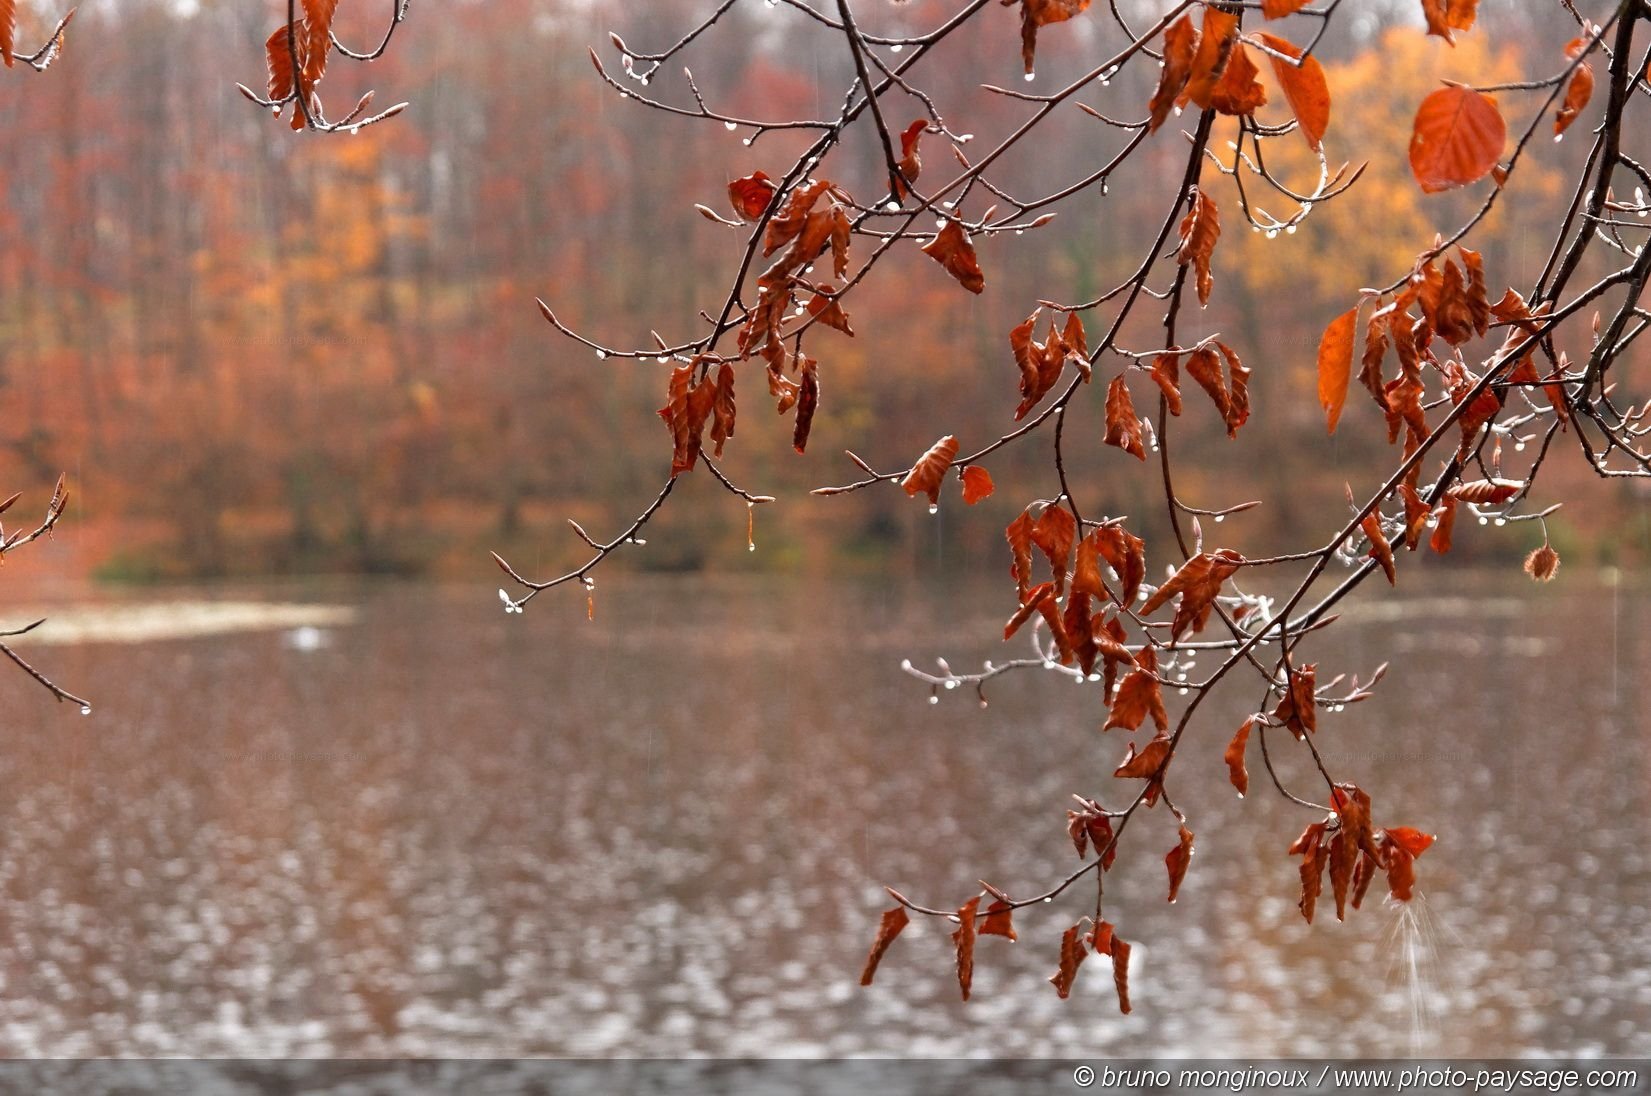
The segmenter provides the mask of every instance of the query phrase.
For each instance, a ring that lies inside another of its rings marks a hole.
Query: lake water
[[[1092,961],[1065,1002],[1049,987],[1062,931],[1094,904],[1090,886],[1016,916],[1020,941],[982,940],[970,1004],[958,1002],[947,925],[914,922],[894,946],[869,990],[856,981],[889,885],[930,904],[957,906],[983,879],[1030,894],[1078,864],[1063,831],[1070,792],[1117,800],[1118,733],[1102,738],[1096,689],[1035,672],[999,679],[986,709],[960,690],[935,703],[898,665],[944,655],[958,668],[1001,657],[1002,589],[606,575],[591,623],[579,594],[560,590],[507,617],[492,587],[259,588],[128,595],[149,618],[202,617],[178,602],[294,602],[323,608],[230,627],[98,631],[108,606],[68,610],[72,643],[19,649],[96,705],[85,719],[2,666],[7,717],[0,729],[0,1049],[10,1055],[913,1055],[917,1056],[1651,1054],[1650,763],[1643,695],[1651,653],[1642,629],[1651,595],[1570,569],[1540,590],[1513,570],[1401,587],[1360,602],[1314,646],[1322,678],[1394,661],[1377,699],[1322,718],[1318,740],[1334,773],[1372,792],[1378,822],[1407,823],[1442,835],[1418,865],[1422,893],[1408,912],[1376,897],[1339,925],[1327,896],[1312,927],[1296,913],[1297,866],[1283,851],[1311,815],[1273,795],[1255,756],[1248,800],[1228,787],[1220,753],[1257,692],[1248,682],[1218,694],[1185,743],[1171,786],[1199,838],[1179,903],[1165,903],[1163,858],[1175,826],[1161,808],[1132,824],[1107,887],[1109,916],[1135,947],[1132,1016],[1119,1016],[1108,972]],[[1311,789],[1299,746],[1276,738],[1286,778]]]

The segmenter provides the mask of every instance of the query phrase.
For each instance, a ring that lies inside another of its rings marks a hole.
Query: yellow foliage
[[[1247,232],[1230,187],[1220,195],[1231,247],[1224,248],[1228,277],[1239,277],[1260,300],[1287,291],[1298,305],[1305,286],[1313,285],[1322,302],[1349,302],[1359,287],[1389,284],[1409,271],[1419,251],[1431,244],[1437,234],[1453,232],[1481,201],[1489,182],[1455,195],[1424,195],[1409,171],[1407,152],[1417,104],[1444,79],[1470,79],[1480,85],[1528,79],[1541,60],[1525,60],[1516,51],[1494,48],[1486,35],[1463,36],[1454,48],[1413,28],[1392,28],[1370,49],[1349,60],[1325,65],[1333,103],[1325,150],[1333,170],[1344,160],[1369,164],[1348,193],[1316,207],[1293,235],[1269,239],[1261,232]],[[1510,201],[1545,206],[1557,195],[1559,173],[1543,161],[1543,145],[1531,146],[1481,234],[1506,232]],[[1318,162],[1297,134],[1265,141],[1266,167],[1299,193],[1313,192],[1320,172]],[[1294,213],[1298,205],[1249,175],[1244,187],[1251,200],[1283,221]],[[1514,93],[1499,98],[1512,135],[1522,132],[1531,105]]]

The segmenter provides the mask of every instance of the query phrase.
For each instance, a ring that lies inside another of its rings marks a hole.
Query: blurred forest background
[[[670,439],[657,417],[667,366],[601,359],[547,327],[532,300],[541,295],[571,324],[611,347],[648,347],[651,328],[675,343],[700,331],[699,309],[717,310],[743,236],[695,214],[695,202],[723,209],[728,179],[789,164],[797,143],[647,111],[599,83],[585,48],[613,57],[609,29],[640,51],[664,47],[710,8],[710,0],[418,0],[384,61],[335,65],[321,89],[334,114],[370,86],[380,107],[408,99],[406,114],[355,136],[295,135],[236,93],[234,82],[263,87],[262,42],[285,8],[271,1],[92,0],[81,5],[61,61],[43,77],[18,69],[0,80],[0,446],[3,487],[44,497],[63,469],[76,497],[59,539],[80,576],[139,579],[329,572],[472,575],[494,547],[537,572],[580,558],[568,515],[605,537],[647,504],[669,471]],[[806,489],[855,477],[845,446],[882,468],[903,467],[944,432],[973,447],[1007,430],[1018,391],[1006,333],[1044,297],[1079,301],[1121,278],[1139,258],[1185,155],[1172,124],[1110,189],[1063,205],[1055,222],[1031,234],[977,241],[989,288],[975,300],[912,248],[849,305],[859,337],[821,336],[823,398],[808,456],[798,457],[756,378],[743,382],[741,428],[725,466],[741,486],[782,497],[756,514],[757,555],[745,553],[746,510],[700,471],[620,566],[922,570],[936,558],[935,527],[964,508],[950,492],[937,519],[896,490],[809,501]],[[1553,73],[1575,28],[1557,4],[1483,0],[1480,27],[1453,48],[1420,32],[1414,0],[1363,0],[1321,48],[1337,103],[1328,155],[1371,165],[1353,191],[1276,240],[1246,231],[1225,185],[1215,304],[1193,322],[1189,340],[1219,329],[1251,366],[1258,430],[1230,443],[1211,416],[1181,419],[1182,497],[1209,508],[1260,496],[1277,502],[1232,520],[1224,541],[1255,551],[1317,544],[1342,517],[1342,483],[1368,488],[1386,448],[1380,415],[1356,394],[1335,438],[1326,438],[1314,388],[1314,353],[1323,325],[1365,286],[1389,283],[1478,202],[1476,194],[1424,197],[1407,173],[1405,150],[1415,104],[1444,77],[1488,83]],[[686,58],[713,107],[755,117],[834,117],[853,64],[841,41],[783,6],[739,5]],[[1597,103],[1557,147],[1543,130],[1481,237],[1492,289],[1529,286],[1546,257]],[[1025,116],[1027,105],[980,91],[982,82],[1020,87],[1017,12],[993,7],[986,34],[964,35],[916,73],[955,127],[986,145]],[[1584,496],[1552,523],[1555,543],[1574,561],[1637,559],[1647,548],[1646,511],[1628,485],[1595,481],[1562,443],[1538,503]],[[1152,528],[1155,469],[1101,445],[1103,385],[1095,384],[1067,426],[1077,473],[1098,507]],[[992,458],[999,493],[939,548],[973,568],[1002,565],[1001,525],[1029,498],[1053,494],[1041,439]],[[1083,176],[1117,145],[1120,133],[1068,108],[1051,139],[997,177],[1018,194],[1047,193]],[[1037,91],[1087,67],[1122,38],[1100,7],[1041,36]],[[1137,65],[1082,99],[1115,116],[1140,116],[1157,69]],[[879,160],[865,133],[820,169],[861,196],[878,187]],[[1451,562],[1517,557],[1540,532],[1530,526],[1459,537]],[[951,3],[859,4],[871,33],[931,27]],[[337,30],[356,49],[378,40],[390,2],[344,4]],[[25,3],[19,42],[36,42],[60,12]],[[690,102],[675,66],[647,90],[672,102]],[[1501,98],[1516,133],[1537,102],[1510,92]],[[1289,167],[1308,189],[1317,169],[1293,140]],[[919,114],[893,98],[891,124]],[[924,152],[938,166],[948,154],[933,137]]]

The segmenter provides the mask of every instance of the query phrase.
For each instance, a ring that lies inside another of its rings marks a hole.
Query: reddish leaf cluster
[[[1289,855],[1300,855],[1301,896],[1298,904],[1304,918],[1311,923],[1327,869],[1339,920],[1344,919],[1347,906],[1358,909],[1370,883],[1379,869],[1387,873],[1390,892],[1395,899],[1408,902],[1413,896],[1415,859],[1433,843],[1434,838],[1408,827],[1391,827],[1377,834],[1371,823],[1371,798],[1354,784],[1340,783],[1332,791],[1332,812],[1322,821],[1309,824],[1288,850]]]
[[[1021,420],[1055,385],[1069,360],[1088,381],[1092,373],[1083,325],[1077,313],[1069,313],[1063,330],[1057,328],[1052,318],[1045,341],[1039,343],[1032,338],[1041,313],[1040,309],[1034,311],[1025,321],[1011,330],[1009,338],[1014,359],[1020,371],[1020,389],[1022,399],[1015,412],[1016,421]]]
[[[331,48],[331,27],[339,0],[302,0],[302,17],[289,25],[282,24],[266,40],[265,49],[268,72],[268,89],[271,100],[284,101],[296,94],[308,108],[311,115],[320,115],[321,109],[316,88],[325,72]],[[295,103],[290,123],[293,130],[304,129],[305,112]]]
[[[1068,997],[1074,984],[1078,969],[1091,952],[1111,957],[1115,984],[1121,1012],[1127,1015],[1131,1010],[1128,985],[1128,967],[1131,946],[1116,935],[1113,926],[1107,921],[1094,922],[1092,930],[1086,933],[1081,922],[1068,928],[1063,934],[1060,946],[1058,970],[1048,979],[1056,988],[1058,996],[1063,999]]]

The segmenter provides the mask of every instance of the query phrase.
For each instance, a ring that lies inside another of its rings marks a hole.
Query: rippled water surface
[[[1252,796],[1240,802],[1226,783],[1221,751],[1258,692],[1248,681],[1217,694],[1178,758],[1170,788],[1198,834],[1198,851],[1177,905],[1165,904],[1163,859],[1175,826],[1160,808],[1131,826],[1107,888],[1109,916],[1135,945],[1134,1015],[1118,1015],[1108,972],[1088,966],[1067,1002],[1049,987],[1062,929],[1094,906],[1091,886],[1017,918],[1020,941],[982,940],[971,1004],[958,1002],[947,925],[914,923],[892,948],[872,989],[855,984],[888,884],[934,904],[956,906],[982,879],[1027,894],[1078,864],[1063,832],[1070,792],[1122,799],[1111,776],[1123,739],[1102,736],[1096,690],[1032,672],[994,682],[989,709],[959,690],[935,703],[897,664],[944,654],[959,668],[1000,657],[1001,591],[748,580],[608,579],[589,624],[581,597],[546,597],[508,618],[490,587],[236,591],[235,599],[334,606],[295,627],[113,642],[80,612],[76,643],[25,650],[97,706],[83,719],[8,670],[0,738],[0,1050],[12,1054],[280,1055],[1359,1054],[1651,1053],[1651,886],[1644,590],[1612,588],[1574,568],[1543,590],[1511,572],[1406,588],[1361,602],[1316,644],[1321,679],[1394,661],[1377,699],[1322,718],[1318,740],[1334,773],[1372,792],[1378,819],[1441,833],[1418,867],[1423,895],[1405,911],[1377,900],[1339,925],[1325,907],[1311,928],[1295,912],[1296,864],[1283,851],[1311,815],[1271,794],[1254,755]],[[1275,739],[1285,779],[1313,791],[1299,746]]]

